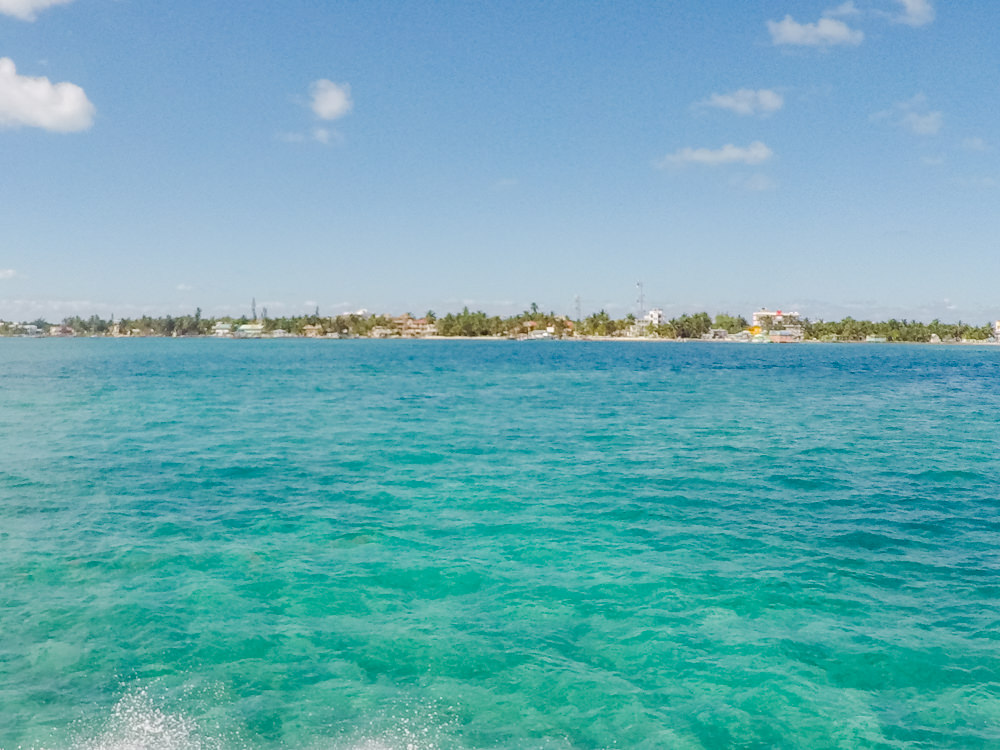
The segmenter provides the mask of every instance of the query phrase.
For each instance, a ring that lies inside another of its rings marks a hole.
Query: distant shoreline
[[[885,321],[856,320],[850,317],[837,321],[811,320],[791,311],[759,309],[748,318],[721,313],[712,318],[707,312],[680,315],[668,320],[659,307],[648,310],[644,315],[614,319],[603,310],[577,319],[540,310],[536,304],[519,314],[505,318],[467,309],[439,316],[430,310],[418,318],[409,313],[396,316],[361,311],[333,316],[321,316],[318,307],[313,314],[284,317],[269,316],[252,302],[249,316],[216,318],[203,316],[199,307],[193,315],[107,319],[70,316],[54,324],[40,318],[31,322],[0,321],[0,336],[49,337],[182,337],[251,339],[274,338],[477,340],[565,340],[662,342],[691,340],[736,343],[793,343],[816,342],[841,343],[986,343],[1000,341],[1000,319],[983,325],[889,319]]]
[[[743,341],[728,339],[667,338],[659,337],[568,336],[560,338],[530,339],[501,336],[411,336],[376,337],[368,336],[344,337],[325,337],[293,335],[274,337],[266,336],[241,338],[204,335],[169,336],[157,334],[123,336],[62,336],[40,335],[36,336],[18,335],[0,336],[0,340],[6,339],[13,340],[95,340],[203,340],[226,341],[319,341],[332,342],[361,341],[384,342],[418,342],[423,341],[446,342],[499,342],[532,344],[546,343],[630,343],[732,345],[770,346],[809,345],[923,346],[1000,347],[1000,340],[946,340],[935,342],[905,341],[881,341],[847,340],[827,341],[811,339],[791,342]]]

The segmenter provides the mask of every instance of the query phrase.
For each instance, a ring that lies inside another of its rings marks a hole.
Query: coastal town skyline
[[[439,317],[472,308],[478,312],[498,317],[512,317],[534,311],[569,320],[580,320],[596,314],[609,314],[620,319],[653,317],[665,318],[692,313],[696,310],[712,317],[733,315],[750,319],[771,309],[779,314],[784,310],[797,317],[821,321],[842,318],[856,318],[849,305],[833,307],[848,311],[841,315],[824,315],[808,308],[806,313],[800,313],[795,305],[760,305],[753,307],[694,308],[676,303],[664,304],[647,299],[641,283],[639,294],[630,304],[607,303],[594,307],[577,295],[568,305],[556,306],[540,304],[536,301],[517,303],[508,300],[493,306],[477,306],[475,300],[463,299],[452,300],[453,306],[421,309],[396,305],[380,309],[353,307],[347,303],[326,307],[313,300],[308,300],[297,306],[258,300],[253,296],[249,303],[230,305],[201,305],[165,310],[152,306],[122,305],[123,314],[115,314],[113,305],[67,300],[48,315],[21,316],[0,314],[0,322],[21,323],[34,319],[57,322],[70,318],[96,318],[111,321],[138,317],[163,318],[190,316],[196,312],[199,317],[232,320],[242,319],[259,321],[276,318],[320,317],[331,318],[352,316],[359,317]],[[883,320],[896,319],[926,322],[933,320],[962,320],[948,312],[958,308],[948,305],[945,315],[915,316],[894,314],[863,316],[857,319]],[[28,311],[37,314],[38,309]]]
[[[168,7],[112,0],[2,0],[0,9],[0,153],[6,216],[0,234],[0,318],[12,320],[88,315],[181,315],[201,306],[209,316],[242,315],[251,292],[276,315],[382,310],[397,313],[470,308],[510,316],[533,302],[564,315],[605,310],[618,318],[636,310],[635,280],[644,280],[646,300],[671,316],[694,310],[747,314],[763,304],[788,306],[816,318],[995,320],[1000,314],[994,281],[1000,273],[998,93],[991,74],[1000,61],[994,38],[1000,7],[980,2],[945,5],[927,0],[867,0],[707,6],[687,0],[662,6],[638,2],[586,6],[508,2],[482,7],[453,3],[403,7],[380,3],[244,3],[240,11],[183,0]]]
[[[50,305],[46,315],[45,306],[20,300],[0,300],[0,325],[38,321],[55,324],[68,319],[106,319],[110,321],[140,318],[171,319],[197,314],[207,319],[260,321],[279,318],[341,317],[399,318],[439,317],[468,309],[499,318],[512,318],[531,310],[543,310],[548,315],[569,320],[582,320],[596,314],[609,314],[613,319],[644,318],[651,314],[667,319],[696,312],[713,317],[732,315],[749,319],[770,307],[777,312],[795,310],[794,316],[817,321],[849,319],[877,321],[902,320],[924,323],[939,321],[963,322],[1000,319],[1000,304],[968,308],[944,299],[940,305],[929,304],[916,308],[916,314],[909,314],[905,308],[896,308],[869,303],[820,303],[800,314],[797,305],[721,305],[715,308],[686,305],[679,302],[663,303],[645,296],[644,286],[640,282],[638,296],[620,303],[613,299],[599,305],[578,295],[563,305],[548,305],[535,302],[495,301],[482,305],[474,299],[450,297],[445,306],[432,306],[425,309],[397,304],[375,309],[346,302],[324,305],[312,299],[296,304],[252,298],[249,303],[180,305],[169,308],[157,305],[112,304],[78,300],[62,300]],[[962,309],[972,310],[973,315],[964,317],[955,313]]]
[[[30,338],[127,337],[261,339],[309,338],[314,339],[436,339],[585,340],[704,341],[742,343],[795,343],[812,342],[845,343],[1000,344],[1000,319],[981,324],[964,321],[920,321],[894,318],[878,321],[846,317],[841,320],[809,319],[796,311],[760,308],[747,317],[722,313],[712,316],[705,311],[668,318],[659,307],[616,319],[604,310],[575,318],[542,310],[536,303],[514,316],[502,317],[464,308],[460,313],[449,312],[439,316],[432,310],[419,317],[409,313],[398,315],[372,313],[366,310],[323,317],[318,307],[309,315],[269,317],[266,306],[258,310],[255,298],[251,303],[251,315],[215,317],[204,315],[200,307],[191,315],[157,317],[113,318],[70,316],[55,324],[40,318],[29,322],[0,321],[0,337]]]

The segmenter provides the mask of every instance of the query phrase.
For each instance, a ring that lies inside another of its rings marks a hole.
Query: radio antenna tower
[[[576,295],[574,299],[575,304],[576,318],[577,322],[582,320],[581,305],[581,300],[579,295]]]
[[[638,317],[641,318],[645,315],[644,305],[644,298],[643,281],[637,281],[636,285],[638,289]]]

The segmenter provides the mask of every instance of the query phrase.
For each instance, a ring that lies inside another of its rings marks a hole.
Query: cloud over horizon
[[[26,21],[34,21],[37,16],[37,12],[44,9],[52,6],[71,3],[73,0],[0,0],[0,14],[11,16]]]
[[[326,79],[320,79],[315,81],[310,85],[311,109],[318,118],[325,120],[336,120],[348,114],[353,108],[353,102],[351,98],[350,84],[338,84]]]
[[[18,76],[13,59],[0,57],[0,128],[36,127],[55,132],[65,133],[86,130],[92,126],[96,108],[89,100],[81,87],[67,82],[53,84],[45,77]]]
[[[798,23],[789,14],[781,21],[768,21],[767,25],[774,45],[811,46],[819,47],[840,45],[859,46],[864,39],[864,33],[848,26],[845,22],[825,16],[815,23]]]
[[[829,9],[822,14],[825,17],[851,17],[860,15],[861,11],[857,8],[852,0],[848,0],[837,7]]]
[[[318,79],[309,85],[309,107],[317,119],[327,122],[337,120],[352,112],[354,104],[351,95],[350,85],[345,83],[339,84],[327,79]],[[303,143],[310,142],[325,145],[342,143],[344,139],[341,133],[335,130],[317,125],[306,132],[282,132],[275,135],[277,139],[287,143]]]
[[[897,22],[916,27],[927,25],[933,21],[935,17],[935,11],[930,0],[897,0],[903,7],[903,14],[897,18]]]
[[[697,106],[725,109],[744,116],[755,115],[765,116],[781,109],[784,103],[782,95],[770,89],[741,89],[727,94],[713,94],[707,99],[700,102]]]
[[[919,93],[910,99],[896,103],[892,108],[873,114],[871,120],[876,121],[887,121],[905,129],[916,135],[930,136],[939,134],[943,126],[943,113],[938,110],[929,110],[927,106],[927,99],[924,94]]]
[[[756,165],[769,160],[773,155],[773,151],[760,141],[756,141],[745,147],[739,147],[732,144],[727,144],[719,149],[697,148],[686,147],[664,157],[655,164],[661,168],[691,164],[714,166],[733,164]]]
[[[983,152],[987,152],[991,150],[991,148],[987,142],[981,137],[967,137],[962,140],[961,145],[962,148],[969,151]]]

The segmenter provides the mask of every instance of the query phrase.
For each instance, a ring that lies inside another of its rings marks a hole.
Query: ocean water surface
[[[767,346],[548,342],[95,340],[0,340],[0,748],[436,750],[594,750],[612,748],[1000,748],[1000,348],[869,345]]]

